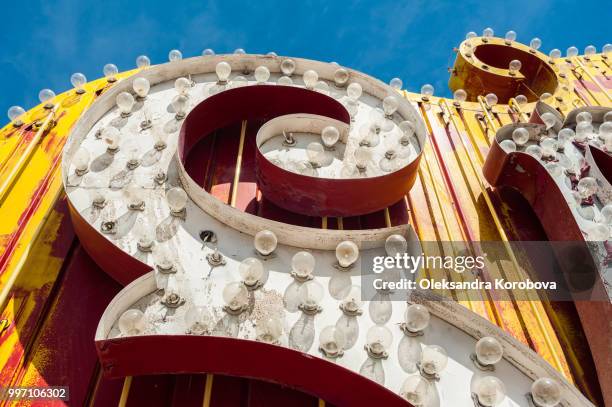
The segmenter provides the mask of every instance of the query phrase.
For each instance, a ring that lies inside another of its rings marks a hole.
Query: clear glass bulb
[[[592,241],[605,242],[609,240],[610,234],[610,227],[601,223],[596,223],[588,228],[587,232],[588,240]]]
[[[420,365],[421,363],[421,369],[427,374],[431,375],[438,374],[442,372],[446,366],[448,362],[448,357],[445,349],[440,346],[436,345],[429,345],[424,347],[422,351]]]
[[[357,312],[362,307],[362,302],[361,287],[357,285],[351,285],[351,286],[348,292],[344,297],[342,301],[342,305],[343,309],[349,312]]]
[[[527,96],[520,94],[515,97],[515,100],[519,106],[523,106],[527,104],[528,102]]]
[[[215,55],[215,53],[213,49],[207,48],[202,51],[202,56],[210,56]]]
[[[529,45],[531,49],[537,50],[539,49],[542,43],[541,39],[540,39],[537,37],[536,37],[531,40]]]
[[[397,77],[395,77],[390,80],[389,84],[392,88],[397,90],[401,90],[403,86],[403,83],[401,79]]]
[[[522,64],[520,60],[515,60],[517,59],[510,61],[509,66],[509,70],[511,73],[515,73],[518,72],[522,68]]]
[[[257,82],[261,84],[267,82],[270,76],[270,72],[268,68],[264,66],[259,66],[255,69],[254,74],[254,76]]]
[[[178,49],[174,49],[169,52],[168,57],[169,61],[172,62],[182,60],[183,57],[181,51],[177,50]]]
[[[541,118],[545,125],[547,130],[548,130],[554,126],[556,126],[555,125],[557,121],[555,115],[549,112],[546,112],[541,115]]]
[[[316,166],[320,166],[324,158],[324,154],[325,150],[322,144],[317,142],[312,142],[307,145],[306,154],[308,158],[308,161]]]
[[[373,325],[368,331],[366,337],[366,342],[370,349],[374,354],[381,354],[385,352],[391,345],[393,340],[393,336],[390,330],[386,326],[382,325]]]
[[[597,192],[598,186],[596,179],[592,177],[585,177],[580,179],[577,185],[577,190],[580,195],[583,199],[586,199]]]
[[[137,77],[139,78],[134,79],[132,86],[135,93],[141,98],[146,98],[150,90],[150,83],[148,79],[141,77]]]
[[[506,140],[502,140],[499,144],[503,151],[507,153],[509,153],[513,152],[517,150],[517,147],[514,141],[507,139]]]
[[[581,122],[579,121],[576,126],[575,135],[575,140],[579,142],[584,142],[593,132],[593,126],[590,122],[584,121]]]
[[[276,236],[272,231],[266,230],[262,230],[257,232],[254,238],[254,244],[256,251],[262,255],[266,256],[270,254],[277,248],[278,240]]]
[[[116,65],[110,63],[103,66],[103,73],[105,77],[108,81],[113,81],[117,78],[114,77],[118,74],[118,69]]]
[[[602,53],[607,56],[607,55],[612,54],[612,44],[608,43],[602,47]]]
[[[407,308],[404,315],[404,322],[407,329],[412,332],[420,332],[427,328],[429,324],[430,320],[430,314],[427,308],[420,304],[410,304]]]
[[[82,90],[87,80],[84,74],[78,72],[71,75],[70,81],[73,87],[78,90]]]
[[[494,376],[486,376],[477,380],[474,386],[475,393],[480,404],[484,407],[494,407],[500,405],[505,398],[505,386],[501,380]]]
[[[262,278],[264,274],[264,268],[262,263],[260,260],[250,257],[252,258],[247,258],[242,261],[239,266],[239,272],[242,278],[242,280],[246,286],[253,286],[261,282]]]
[[[144,55],[139,55],[136,59],[136,67],[140,69],[149,67],[151,64],[151,62],[148,56]]]
[[[490,93],[485,96],[485,99],[488,106],[492,107],[496,105],[498,101],[498,99],[497,95],[493,93]]]
[[[562,53],[561,52],[560,50],[555,48],[556,49],[552,49],[549,53],[549,57],[552,59],[556,59],[560,58]]]
[[[170,188],[166,193],[166,199],[171,211],[176,213],[182,211],[186,206],[188,198],[186,192],[182,188],[178,187]]]
[[[343,241],[338,244],[335,251],[336,257],[340,266],[345,268],[351,266],[358,259],[359,255],[359,248],[354,242],[346,240],[348,241]]]
[[[238,88],[246,86],[248,86],[248,80],[243,76],[239,75],[239,76],[234,77],[231,82],[231,86],[234,88]]]
[[[138,249],[150,250],[156,239],[156,235],[155,226],[145,217],[138,217],[135,225],[133,229],[133,232],[137,240]]]
[[[492,28],[488,27],[483,30],[483,37],[488,38],[493,37],[494,34],[494,30]]]
[[[352,99],[357,100],[361,97],[362,93],[362,87],[358,82],[353,82],[347,86],[347,96]]]
[[[476,343],[475,348],[475,353],[478,360],[482,365],[492,365],[498,363],[502,359],[503,353],[503,348],[501,344],[498,340],[493,337],[483,337]]]
[[[592,115],[588,111],[584,111],[579,113],[576,115],[576,122],[579,123],[583,123],[583,122],[591,124],[592,122]]]
[[[512,30],[509,30],[505,35],[505,40],[508,41],[515,41],[517,36],[516,32]]]
[[[236,54],[237,54],[241,55],[246,53],[246,51],[242,48],[238,48],[236,49],[235,49],[233,53]]]
[[[233,311],[236,311],[244,307],[248,304],[249,298],[248,290],[243,283],[239,282],[229,282],[224,288],[222,293],[223,299],[228,308],[229,308]]]
[[[512,138],[514,142],[518,146],[523,146],[528,142],[530,137],[527,129],[520,127],[521,128],[516,128],[512,133]]]
[[[322,141],[325,146],[329,148],[333,146],[338,142],[340,135],[339,131],[338,130],[335,126],[327,126],[322,130],[321,135]]]
[[[296,65],[294,60],[289,58],[285,58],[281,63],[280,68],[282,73],[287,76],[291,76],[294,72],[296,68]]]
[[[86,149],[84,147],[80,147],[73,157],[72,162],[73,165],[77,174],[83,174],[88,170],[90,158],[90,152]]]
[[[41,103],[47,103],[56,96],[54,91],[50,89],[43,89],[39,92],[38,96]]]
[[[525,148],[525,153],[529,154],[530,155],[539,160],[542,158],[543,153],[542,148],[538,145],[530,145]]]
[[[277,84],[280,85],[288,86],[293,85],[293,81],[290,77],[283,75],[277,80]]]
[[[612,204],[607,204],[601,209],[600,213],[600,217],[603,224],[608,226],[612,226]]]
[[[276,52],[272,51],[269,52],[265,55],[269,56],[276,57],[279,55]]]
[[[8,110],[7,115],[10,121],[15,125],[21,125],[23,121],[22,119],[26,112],[21,106],[11,106]]]
[[[427,400],[427,396],[430,383],[424,378],[420,374],[408,376],[403,384],[400,392],[403,397],[412,405],[416,407],[424,406]]]
[[[344,332],[336,327],[335,325],[330,325],[323,328],[319,336],[320,348],[324,350],[328,355],[333,355],[337,354],[343,350],[346,342],[346,338]]]
[[[598,134],[600,139],[606,140],[611,134],[612,136],[612,122],[608,121],[601,124],[598,130]]]
[[[300,300],[302,305],[308,308],[313,308],[318,306],[324,296],[324,289],[322,285],[315,280],[311,280],[304,283],[299,287],[298,291]]]
[[[574,47],[576,46],[572,46],[568,48],[566,52],[566,56],[569,58],[577,56],[579,52],[578,48]]]
[[[547,377],[543,377],[536,380],[531,387],[531,394],[538,407],[553,407],[558,405],[561,400],[561,388],[557,381]]]
[[[306,70],[303,74],[303,79],[305,86],[309,89],[313,89],[316,85],[318,81],[318,74],[316,71],[312,70]]]
[[[594,45],[590,45],[585,48],[584,55],[589,56],[596,54],[597,50],[595,46]]]
[[[553,162],[545,163],[545,167],[549,173],[550,173],[553,178],[559,177],[563,172],[563,168],[558,164]]]
[[[455,101],[460,103],[465,101],[467,98],[467,93],[466,91],[462,89],[458,89],[453,93],[453,97]]]
[[[191,333],[200,335],[206,333],[210,333],[213,329],[215,325],[214,317],[208,308],[209,307],[203,306],[192,305],[187,310],[184,317],[185,323],[188,329]]]
[[[180,94],[174,97],[171,103],[173,108],[175,112],[175,117],[180,120],[186,116],[189,100],[188,96]]]
[[[575,134],[573,130],[569,128],[564,128],[559,131],[559,132],[557,136],[557,139],[561,147],[565,146],[566,143],[572,141],[575,136]]]
[[[180,77],[175,80],[174,87],[177,93],[181,95],[188,95],[191,88],[191,84],[192,84],[190,80],[184,77]]]
[[[540,140],[540,147],[542,148],[542,152],[543,156],[548,157],[553,157],[556,155],[557,147],[557,140],[551,137],[545,137]]]
[[[395,234],[388,236],[385,242],[385,250],[388,256],[394,257],[399,254],[402,255],[407,252],[408,246],[407,241],[404,236],[398,234]]]
[[[467,33],[465,39],[468,40],[472,38],[473,38],[477,37],[477,33],[473,31],[471,31]]]
[[[372,158],[372,153],[370,149],[366,147],[360,146],[355,149],[354,154],[355,163],[357,167],[361,169],[365,169]]]
[[[119,146],[120,132],[117,128],[112,126],[107,126],[102,132],[101,136],[104,141],[107,145],[108,149],[112,150],[116,150]]]
[[[129,309],[124,312],[120,315],[118,322],[118,326],[120,331],[122,335],[127,336],[133,336],[142,334],[146,328],[147,324],[143,312],[137,309]]]
[[[231,73],[231,67],[229,63],[225,61],[222,61],[216,64],[215,71],[217,76],[220,83],[224,83],[227,82]]]
[[[382,102],[383,110],[386,116],[392,116],[397,110],[399,106],[399,101],[396,96],[391,95],[386,97],[385,97]]]
[[[122,92],[117,95],[116,99],[116,103],[119,110],[122,116],[127,116],[130,114],[134,104],[134,98],[130,93],[126,92]]]
[[[343,68],[339,68],[334,71],[334,77],[333,75],[335,86],[341,87],[345,86],[348,82],[349,78],[349,74],[347,70]]]
[[[283,327],[282,322],[279,317],[275,316],[268,316],[256,321],[256,335],[258,340],[263,342],[270,343],[276,343],[282,335],[283,331]]]
[[[292,271],[300,278],[306,278],[310,277],[313,273],[315,266],[315,260],[314,256],[310,253],[305,251],[300,251],[295,254],[292,258]]]
[[[428,97],[431,96],[433,96],[434,92],[434,88],[433,85],[429,84],[426,84],[421,87],[421,94],[422,94]]]

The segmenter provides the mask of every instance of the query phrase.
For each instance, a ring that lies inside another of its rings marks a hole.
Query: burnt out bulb
[[[215,71],[218,78],[218,82],[222,84],[227,83],[228,80],[231,73],[231,67],[229,63],[225,61],[218,62],[215,68]]]
[[[270,76],[270,72],[268,68],[264,66],[259,66],[255,69],[254,74],[254,76],[257,82],[257,83],[262,84],[267,82]]]
[[[142,334],[146,328],[146,323],[145,316],[143,312],[137,309],[129,309],[124,312],[120,315],[118,322],[118,326],[120,331],[122,335],[127,336],[134,336]]]
[[[430,320],[430,314],[427,308],[420,304],[410,304],[407,308],[404,315],[404,326],[409,332],[413,333],[417,333],[421,332],[427,328],[429,324]]]
[[[334,146],[338,142],[340,135],[338,129],[334,126],[326,126],[321,133],[321,138],[323,143],[325,147],[330,148]]]
[[[267,256],[271,254],[277,248],[278,240],[276,236],[272,231],[268,230],[262,230],[257,232],[254,238],[254,245],[256,250],[260,255]]]
[[[241,276],[243,284],[247,287],[254,288],[261,284],[264,273],[264,268],[262,263],[260,260],[250,257],[252,258],[247,258],[242,261],[239,266],[239,272]]]
[[[504,400],[506,396],[504,383],[501,380],[494,376],[487,376],[477,379],[474,385],[474,392],[480,405],[484,407],[494,407],[500,405]]]
[[[359,256],[359,249],[357,245],[352,241],[347,240],[339,243],[336,247],[335,253],[339,264],[341,268],[347,268],[353,265],[357,260]]]
[[[476,343],[475,348],[475,354],[477,359],[480,364],[484,366],[488,366],[493,365],[497,363],[502,359],[503,353],[503,348],[499,341],[492,337],[483,337]]]
[[[317,72],[313,70],[306,70],[303,74],[303,80],[306,87],[306,88],[310,89],[314,89],[318,81],[319,76]]]
[[[146,98],[150,90],[150,84],[149,80],[143,77],[137,77],[133,82],[132,86],[134,91],[139,98],[142,99]]]
[[[293,256],[291,261],[292,269],[292,273],[296,276],[301,279],[310,279],[313,273],[315,266],[315,260],[314,256],[310,253],[305,251],[300,251]]]
[[[103,66],[103,73],[108,82],[112,82],[116,81],[116,76],[118,73],[118,69],[116,65],[110,63]]]
[[[561,402],[561,388],[557,381],[547,377],[543,377],[536,380],[531,387],[531,395],[533,400],[537,407],[555,407]]]
[[[168,190],[166,194],[166,200],[170,209],[172,213],[176,214],[181,212],[185,209],[187,202],[188,198],[186,193],[181,187],[175,187]]]
[[[130,116],[135,101],[133,96],[128,92],[122,92],[117,95],[116,100],[116,104],[119,110],[122,117],[126,117]]]

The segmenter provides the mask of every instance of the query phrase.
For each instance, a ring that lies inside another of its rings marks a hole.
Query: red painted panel
[[[319,399],[292,389],[286,388],[270,383],[252,380],[250,382],[248,407],[284,407],[288,406],[295,407],[317,407]]]
[[[173,394],[175,376],[171,375],[146,375],[142,376],[133,377],[126,405],[128,407],[166,407],[171,406]]]

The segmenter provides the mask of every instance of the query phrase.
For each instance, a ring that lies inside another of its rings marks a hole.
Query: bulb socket
[[[480,370],[483,371],[495,371],[495,366],[491,364],[492,365],[487,365],[482,363],[479,361],[477,355],[474,353],[470,353],[470,358],[475,366]]]
[[[322,346],[319,346],[319,351],[326,357],[332,359],[336,359],[342,357],[344,353],[343,349],[340,348],[334,351],[329,350]]]
[[[134,211],[144,211],[145,207],[145,203],[144,200],[141,200],[141,201],[128,204],[128,209]]]
[[[171,293],[163,298],[161,302],[162,304],[168,308],[173,308],[171,309],[177,308],[184,304],[185,303],[185,299],[181,297],[177,294],[175,293]]]
[[[244,304],[238,307],[234,307],[227,305],[223,306],[223,311],[230,315],[234,316],[238,316],[244,312],[248,309],[248,304]]]
[[[170,211],[170,215],[176,218],[178,218],[184,220],[186,219],[186,208],[182,208],[181,210],[177,211],[172,210]]]
[[[409,337],[419,337],[424,335],[424,331],[414,331],[408,328],[408,325],[404,322],[400,323],[400,328],[405,335]]]
[[[140,166],[141,163],[140,160],[136,159],[130,159],[126,164],[126,168],[129,170],[133,170]]]
[[[223,255],[217,251],[212,252],[214,253],[209,253],[206,257],[207,262],[208,262],[211,267],[215,267],[222,266],[226,264],[226,261]]]
[[[82,88],[77,88],[75,91],[75,92],[77,95],[81,95],[86,93],[86,90]]]
[[[322,307],[317,304],[312,305],[310,304],[299,304],[298,309],[307,315],[315,315],[322,312]]]
[[[359,316],[363,314],[363,312],[356,304],[352,304],[349,302],[342,302],[339,306],[339,308],[346,316],[353,317]]]
[[[388,353],[385,349],[380,346],[380,350],[377,346],[373,346],[370,344],[365,344],[364,347],[369,357],[373,359],[378,359],[382,360],[388,358]]]

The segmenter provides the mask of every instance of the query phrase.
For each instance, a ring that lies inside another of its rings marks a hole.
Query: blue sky
[[[510,28],[518,32],[518,40],[527,43],[534,35],[542,38],[542,51],[576,45],[581,51],[590,43],[600,48],[612,39],[609,5],[602,1],[569,2],[565,1],[514,0],[495,3],[483,1],[302,1],[204,2],[172,1],[87,1],[60,0],[56,1],[12,1],[3,6],[4,16],[0,32],[0,111],[5,112],[13,103],[29,108],[37,104],[38,90],[49,86],[58,93],[70,87],[69,77],[74,72],[81,71],[90,79],[102,76],[102,65],[112,61],[122,70],[134,67],[136,55],[146,54],[156,63],[166,62],[169,49],[179,48],[185,57],[199,55],[204,48],[213,48],[217,53],[228,52],[240,47],[254,53],[276,52],[280,54],[337,62],[387,81],[396,75],[403,79],[405,88],[415,91],[424,83],[433,83],[437,94],[447,94],[448,67],[454,62],[453,47],[459,44],[468,31],[480,32],[490,25],[500,37]]]

